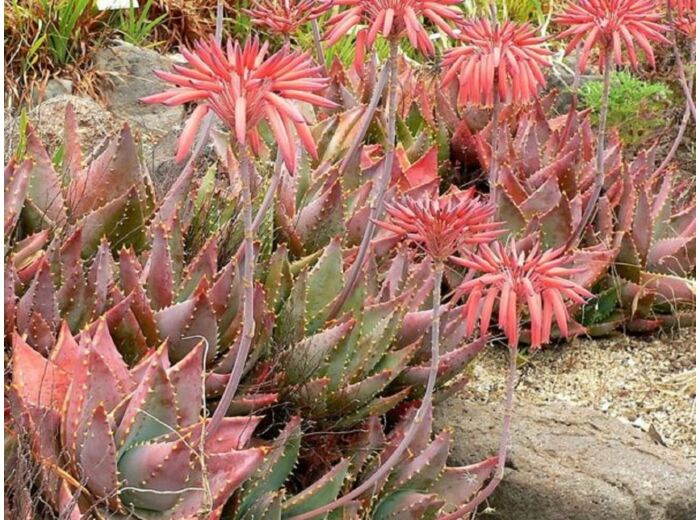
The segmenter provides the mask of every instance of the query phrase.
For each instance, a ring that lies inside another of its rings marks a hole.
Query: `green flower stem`
[[[243,210],[244,236],[244,253],[243,284],[244,289],[243,302],[243,327],[233,368],[223,394],[215,410],[207,429],[207,435],[212,435],[217,429],[227,412],[240,383],[250,348],[255,334],[254,303],[255,292],[253,274],[256,260],[255,256],[251,192],[251,184],[252,170],[249,156],[243,145],[240,145],[239,170],[241,179]]]
[[[374,200],[371,205],[370,216],[356,257],[340,296],[334,301],[328,317],[329,320],[333,319],[342,308],[354,289],[365,261],[375,231],[376,223],[381,217],[384,206],[384,198],[390,182],[395,151],[396,137],[396,119],[398,99],[398,51],[399,41],[395,39],[390,42],[390,56],[387,64],[389,72],[389,89],[387,117],[387,144],[382,175],[379,181],[378,189]],[[375,95],[380,92],[380,88],[375,88]],[[371,114],[369,107],[366,115]],[[377,87],[382,83],[377,82]],[[368,127],[370,121],[366,121]]]

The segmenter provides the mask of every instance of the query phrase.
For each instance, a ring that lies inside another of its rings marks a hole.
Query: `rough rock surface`
[[[176,57],[162,56],[155,51],[120,42],[111,47],[105,47],[97,52],[94,59],[96,72],[106,80],[102,98],[103,106],[89,98],[70,95],[58,95],[37,105],[27,116],[51,153],[62,142],[65,107],[69,101],[75,108],[85,154],[89,154],[106,136],[115,134],[124,122],[128,122],[133,130],[141,149],[145,163],[152,175],[156,188],[160,195],[166,193],[183,168],[177,165],[174,160],[176,141],[181,131],[186,112],[184,106],[170,107],[142,103],[140,98],[165,90],[171,86],[155,77],[154,70],[169,70]],[[5,163],[9,160],[10,153],[18,139],[19,118],[15,117],[5,128]]]
[[[168,70],[172,64],[171,60],[150,49],[144,49],[122,42],[115,46],[102,49],[95,54],[95,67],[108,80],[110,87],[104,94],[107,104],[107,108],[119,118],[127,120],[144,134],[144,139],[155,141],[164,136],[175,127],[181,124],[185,112],[183,106],[171,107],[141,103],[140,98],[165,90],[170,86],[154,76],[154,70]]]
[[[108,80],[110,86],[105,95],[107,107],[117,118],[128,121],[140,139],[144,161],[150,172],[159,195],[164,195],[180,172],[183,166],[175,164],[174,157],[177,138],[180,134],[185,116],[185,109],[181,106],[171,107],[155,104],[145,104],[139,100],[146,96],[166,90],[172,86],[155,77],[154,70],[169,70],[173,62],[171,57],[163,56],[152,50],[140,48],[126,43],[121,43],[113,47],[103,49],[98,52],[95,59],[96,67]]]
[[[32,92],[32,106],[36,106],[40,103],[62,95],[69,95],[73,93],[73,84],[70,80],[62,78],[50,78],[44,87],[36,86],[35,87]]]
[[[144,145],[144,160],[153,181],[158,196],[161,197],[165,195],[170,187],[175,181],[183,169],[184,164],[180,165],[175,162],[175,154],[177,139],[180,133],[179,129],[173,129],[155,142]]]
[[[696,356],[694,327],[642,336],[618,335],[599,339],[576,338],[566,344],[557,344],[527,354],[527,363],[523,365],[519,375],[517,396],[520,401],[556,409],[562,403],[573,406],[596,410],[643,431],[652,441],[680,452],[694,463],[696,438],[695,430]],[[506,348],[487,348],[472,365],[473,379],[461,395],[467,400],[500,407],[508,363]]]
[[[695,518],[695,468],[680,453],[652,443],[644,433],[594,410],[565,405],[544,407],[518,403],[513,423],[509,455],[504,480],[489,501],[489,506],[496,510],[482,517],[509,520],[683,520]],[[451,428],[454,432],[452,464],[468,464],[496,453],[502,420],[502,408],[474,403],[455,397],[440,405],[436,411],[436,429]]]
[[[562,62],[555,62],[549,70],[547,76],[547,86],[546,90],[556,89],[558,94],[555,106],[558,112],[563,114],[569,111],[573,99],[572,87],[574,83],[575,72],[578,66],[575,52],[563,58]],[[602,76],[597,74],[597,68],[592,68],[589,74],[579,74],[579,87],[591,81],[602,81]]]
[[[89,153],[107,137],[117,132],[120,126],[116,119],[106,110],[90,98],[71,95],[59,95],[41,103],[28,112],[27,118],[34,128],[39,137],[51,153],[62,143],[64,132],[65,110],[67,104],[71,103],[75,111],[84,153]],[[19,124],[19,117],[14,117],[6,121],[4,132],[5,144],[5,163],[7,161],[18,140]]]

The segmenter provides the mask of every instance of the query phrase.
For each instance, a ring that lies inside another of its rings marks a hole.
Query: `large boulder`
[[[158,104],[146,104],[140,101],[143,97],[172,88],[171,85],[158,79],[154,74],[154,70],[170,70],[174,57],[164,56],[153,50],[137,47],[122,41],[114,46],[98,51],[95,58],[95,66],[102,75],[108,79],[109,87],[105,95],[107,107],[117,118],[128,121],[136,131],[141,143],[144,161],[153,177],[156,189],[161,196],[168,190],[181,171],[183,165],[177,165],[174,160],[176,142],[182,128],[186,112],[184,106],[168,107]]]
[[[154,70],[169,70],[173,61],[168,57],[161,55],[154,50],[141,48],[121,41],[117,45],[103,48],[97,52],[94,60],[97,71],[108,80],[109,87],[104,94],[108,109],[118,117],[127,120],[144,135],[144,140],[155,142],[182,123],[185,113],[183,106],[172,107],[141,103],[140,98],[166,90],[170,85],[158,79],[154,74]]]
[[[89,154],[107,137],[112,135],[119,130],[120,124],[111,113],[90,98],[71,95],[61,95],[51,98],[37,105],[27,113],[27,119],[35,130],[38,136],[51,153],[63,143],[64,133],[65,112],[67,103],[72,104],[75,112],[84,153]],[[19,138],[20,116],[15,116],[7,119],[4,131],[5,147],[4,159],[6,163],[17,145]]]
[[[528,404],[517,404],[515,412],[505,478],[487,504],[495,510],[485,517],[504,520],[689,520],[695,518],[695,468],[687,459],[677,452],[654,443],[641,431],[597,411],[563,404],[545,407]],[[455,397],[440,405],[436,411],[436,428],[451,428],[455,432],[451,463],[463,465],[497,453],[503,411],[500,406],[478,404]]]

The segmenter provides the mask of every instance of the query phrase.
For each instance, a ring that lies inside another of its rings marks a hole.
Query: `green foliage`
[[[624,143],[631,145],[641,144],[646,141],[666,125],[665,110],[670,106],[672,99],[672,92],[665,83],[642,80],[625,71],[612,73],[607,125],[617,128]],[[593,119],[596,123],[601,104],[603,86],[601,81],[595,81],[584,84],[580,90],[580,97],[584,105],[594,109]]]
[[[208,439],[201,438],[205,398],[211,404],[222,394],[240,333],[243,285],[238,252],[242,240],[239,189],[215,166],[198,178],[180,176],[177,188],[157,200],[128,125],[101,153],[83,157],[75,113],[68,105],[65,138],[53,159],[29,124],[25,126],[24,161],[9,164],[5,174],[5,229],[8,240],[6,323],[15,330],[12,379],[19,384],[12,405],[13,433],[39,435],[33,424],[20,423],[26,409],[36,414],[49,405],[52,424],[47,443],[37,439],[36,461],[54,447],[81,463],[74,467],[54,457],[69,493],[77,492],[75,482],[88,481],[89,496],[77,504],[61,504],[55,487],[40,488],[50,509],[69,518],[95,509],[103,517],[126,509],[137,519],[193,518],[198,511],[220,508],[248,476],[239,501],[229,501],[232,518],[282,519],[323,506],[363,480],[396,446],[414,420],[411,411],[397,406],[421,394],[427,383],[425,344],[430,321],[424,310],[431,286],[430,261],[406,246],[394,255],[373,252],[353,294],[333,318],[330,308],[345,284],[351,245],[347,221],[362,230],[369,217],[367,199],[342,189],[338,173],[306,160],[298,176],[283,177],[255,235],[257,253],[253,320],[255,325],[244,381],[216,435]],[[443,432],[431,440],[429,412],[409,452],[377,489],[377,500],[363,505],[362,518],[389,518],[405,510],[418,519],[443,507],[454,508],[473,495],[491,473],[493,460],[474,468],[445,468],[449,436]],[[445,315],[435,402],[462,387],[466,367],[484,346],[485,340],[471,341],[460,331],[461,313]],[[319,153],[337,164],[359,119],[345,110],[322,124]],[[423,187],[434,182],[436,162],[421,160],[402,166],[402,185]],[[257,214],[268,186],[271,161],[257,163],[261,178],[253,204]],[[13,512],[22,508],[32,482],[22,482],[23,491],[12,495]],[[357,178],[372,184],[379,169],[358,168]],[[423,124],[413,119],[404,126],[418,143]],[[386,428],[380,417],[392,411],[403,420]],[[205,472],[190,456],[191,444],[207,463]],[[263,419],[265,426],[248,448],[248,440]],[[308,455],[326,445],[316,461]],[[333,448],[327,430],[341,441]],[[342,508],[328,518],[346,518]]]
[[[52,22],[46,24],[46,33],[49,49],[54,59],[60,64],[65,64],[75,57],[75,53],[81,42],[81,22],[88,16],[93,8],[93,0],[65,0],[57,2],[42,0],[44,10],[52,16],[48,19]]]
[[[26,150],[27,138],[27,124],[28,124],[26,107],[24,107],[20,113],[18,131],[18,142],[14,154],[14,158],[19,161],[23,159],[25,155]]]
[[[10,101],[20,105],[29,101],[38,88],[52,76],[60,75],[72,80],[77,91],[93,95],[100,95],[90,73],[94,52],[117,34],[130,43],[146,46],[161,42],[164,49],[188,45],[199,39],[208,37],[213,32],[216,0],[193,0],[174,2],[142,0],[141,7],[115,11],[98,11],[95,0],[4,0],[4,47],[7,51],[4,56],[5,74],[5,93],[9,95]],[[249,18],[237,13],[231,19],[233,27],[227,31],[237,35],[244,35],[250,32]]]
[[[136,45],[143,45],[148,42],[155,28],[167,18],[167,12],[153,18],[150,17],[151,9],[153,5],[153,0],[148,0],[142,5],[136,8],[134,0],[132,0],[129,8],[121,10],[115,11],[110,22],[123,37],[126,42]]]
[[[241,10],[239,10],[232,16],[225,19],[224,26],[224,33],[229,32],[236,36],[236,37],[243,38],[251,33],[253,26],[249,16]]]
[[[623,325],[628,330],[640,332],[680,322],[687,324],[694,297],[695,241],[695,202],[683,199],[684,183],[669,172],[655,173],[657,168],[653,152],[639,152],[633,161],[627,161],[618,141],[608,140],[605,152],[606,159],[605,186],[608,194],[597,207],[598,214],[594,234],[585,233],[578,248],[573,252],[573,265],[583,268],[576,281],[585,287],[600,287],[599,296],[584,307],[581,318],[589,336],[607,335]],[[507,165],[499,171],[498,190],[501,194],[496,211],[497,219],[502,220],[513,236],[529,233],[550,248],[564,246],[575,231],[574,201],[588,189],[586,175],[594,159],[595,138],[590,115],[570,112],[563,133],[547,122],[546,97],[519,115],[515,136],[507,138]],[[490,157],[490,130],[486,128],[474,134],[454,135],[451,151],[458,160],[468,161],[470,157],[466,150],[477,156],[478,168],[488,172]],[[527,226],[536,217],[538,226]]]
[[[609,318],[618,305],[618,291],[616,286],[598,293],[595,298],[586,303],[581,312],[582,324],[586,326],[602,323]]]
[[[357,46],[356,45],[355,30],[351,30],[347,35],[342,38],[334,45],[326,49],[324,45],[326,66],[330,67],[336,58],[346,68],[350,67],[355,59]],[[296,43],[304,50],[315,56],[315,49],[312,29],[309,24],[295,35]],[[375,41],[372,48],[368,53],[375,53],[379,62],[384,62],[389,58],[390,49],[388,41],[379,36]],[[400,45],[402,54],[412,60],[419,61],[423,61],[426,59],[406,40],[402,40]],[[444,48],[449,48],[455,44],[453,40],[439,33],[440,46]]]
[[[28,30],[26,34],[28,47],[23,66],[24,70],[39,61],[42,50],[49,53],[51,58],[59,65],[64,65],[75,59],[84,40],[84,30],[94,16],[94,0],[40,0],[33,2],[23,2],[19,0],[14,0],[10,2],[5,2],[5,8],[8,12],[6,27],[10,32]],[[8,34],[6,30],[5,37],[7,44]]]
[[[5,92],[11,94],[13,100],[22,102],[32,95],[33,86],[46,80],[59,71],[63,71],[74,79],[78,76],[78,72],[87,70],[93,50],[99,47],[111,33],[111,29],[106,30],[103,22],[104,14],[96,10],[94,0],[4,0],[5,16],[4,46],[7,51],[4,60],[6,71]]]
[[[536,22],[541,25],[544,23],[546,17],[555,7],[556,0],[497,0],[495,3],[499,19],[508,19],[520,22]],[[471,16],[479,16],[488,15],[492,0],[466,0],[464,2],[467,12]]]

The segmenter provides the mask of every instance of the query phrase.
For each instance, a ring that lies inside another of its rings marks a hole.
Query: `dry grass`
[[[91,66],[91,58],[94,52],[111,34],[111,30],[107,31],[105,23],[106,14],[93,10],[93,0],[84,0],[84,6],[80,6],[78,1],[72,2],[40,0],[4,0],[5,92],[9,103],[17,106],[31,103],[32,97],[39,98],[49,79],[60,73],[61,77],[71,80],[78,92],[95,96],[99,90],[97,78]]]
[[[75,92],[99,99],[102,83],[93,66],[93,57],[96,51],[107,44],[121,32],[116,13],[97,10],[95,0],[4,0],[5,87],[6,109],[17,113],[17,107],[30,106],[41,101],[48,81],[56,76],[71,81]],[[215,29],[217,0],[154,0],[147,19],[152,20],[164,17],[149,36],[147,44],[155,46],[162,52],[179,50],[181,45],[190,46],[197,40],[210,37]],[[241,9],[238,2],[224,1],[226,16],[233,16]]]
[[[180,45],[191,46],[199,39],[207,38],[214,34],[216,15],[217,0],[156,0],[152,7],[151,20],[165,14],[164,22],[155,28],[153,40],[159,43],[159,48],[176,50]],[[240,2],[224,0],[224,12],[230,17],[240,9]]]

